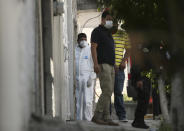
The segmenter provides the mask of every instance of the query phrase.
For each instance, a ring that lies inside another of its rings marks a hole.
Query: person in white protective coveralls
[[[82,33],[79,33],[77,41],[78,43],[75,50],[76,71],[76,104],[77,120],[86,120],[91,121],[93,115],[92,111],[93,107],[93,95],[95,82],[96,78],[96,74],[94,73],[93,66],[93,62],[91,54],[91,49],[88,43],[87,42],[87,38],[86,34]]]

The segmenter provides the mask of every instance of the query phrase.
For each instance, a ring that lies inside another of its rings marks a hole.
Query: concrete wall
[[[91,10],[78,10],[77,15],[78,33],[79,32],[83,32],[83,29],[87,28],[91,28],[93,29],[98,26],[101,22],[101,12],[99,12],[95,9]]]
[[[70,120],[75,118],[75,108],[74,87],[74,49],[76,29],[75,30],[76,6],[76,2],[73,0],[57,0],[64,3],[64,11],[62,15],[60,16],[54,16],[53,31],[53,50],[54,70],[54,98],[53,96],[54,105],[53,109],[55,113],[54,116],[56,116],[60,117],[64,120]]]
[[[26,0],[16,1],[8,0],[0,1],[0,73],[0,118],[0,131],[25,131],[27,127],[31,111],[35,109],[34,104],[33,98],[34,94],[35,78],[35,48],[34,15],[34,1]]]
[[[68,24],[69,21],[68,20],[69,15],[70,15],[67,8],[71,8],[71,5],[68,5],[69,2],[66,0],[64,0],[64,7],[65,13],[63,15],[63,23],[62,28],[63,26],[62,32],[62,36],[64,51],[63,49],[64,57],[64,74],[63,79],[64,77],[64,83],[61,85],[63,85],[62,90],[63,88],[62,96],[62,100],[63,114],[65,115],[65,119],[69,119],[68,118],[70,115],[70,105],[69,101],[70,103],[69,88],[69,71],[68,67],[69,57],[69,47],[68,43],[69,39],[68,32],[69,31]]]
[[[60,116],[61,114],[61,89],[63,81],[62,73],[64,69],[62,62],[64,57],[63,51],[63,47],[61,41],[61,29],[60,25],[61,21],[60,20],[60,16],[54,16],[53,21],[53,52],[54,68],[54,97],[53,108],[54,110],[53,115],[56,116]]]
[[[41,4],[41,0],[37,0],[35,3],[35,97],[33,97],[33,98],[35,102],[35,108],[34,112],[42,116],[45,114],[45,110],[44,89],[44,71],[43,66],[44,68],[43,57],[43,47],[42,30],[42,17]]]
[[[101,12],[97,12],[97,10],[79,10],[77,13],[77,21],[78,29],[78,33],[82,33],[80,32],[86,33],[87,37],[88,44],[89,42],[90,44],[91,33],[94,28],[98,26],[101,22]]]
[[[69,73],[68,71],[69,79],[68,77],[69,83],[69,96],[70,104],[68,105],[70,112],[68,115],[68,119],[75,119],[75,94],[74,89],[75,89],[74,85],[75,81],[75,70],[74,53],[76,42],[77,30],[76,15],[77,9],[76,4],[77,6],[76,0],[68,0],[67,3],[67,14],[68,12],[67,18],[67,22],[68,34],[67,32],[68,38],[68,43],[67,41],[68,47],[68,65]]]
[[[57,116],[65,120],[75,119],[75,117],[74,84],[74,47],[76,35],[76,0],[57,0],[63,2],[64,2],[64,13],[60,16],[53,16],[53,0],[38,0],[35,2],[28,0],[23,0],[15,1],[7,0],[5,1],[0,1],[0,76],[0,103],[1,107],[0,112],[0,131],[26,131],[30,117],[32,112],[43,116],[44,115]]]
[[[57,47],[58,49],[58,54],[57,54],[60,60],[61,60],[60,65],[54,65],[59,67],[57,68],[55,68],[55,73],[58,72],[60,73],[60,77],[56,78],[58,76],[55,76],[55,80],[58,79],[58,83],[60,80],[60,84],[56,85],[54,85],[54,89],[60,89],[60,94],[57,94],[59,95],[54,98],[57,98],[58,96],[58,101],[59,102],[55,101],[55,106],[60,105],[59,109],[60,109],[58,116],[62,118],[62,120],[67,120],[67,117],[70,111],[69,109],[68,111],[69,100],[68,96],[69,91],[68,80],[68,47],[67,42],[68,38],[67,31],[68,33],[67,24],[67,5],[66,0],[61,0],[59,1],[64,3],[64,13],[60,16],[58,16],[57,25],[54,25],[56,29],[54,30],[56,31],[61,30],[58,32],[58,36],[60,40]],[[55,59],[54,62],[56,62]],[[61,54],[60,56],[58,55]],[[56,18],[55,19],[56,21]]]
[[[53,94],[53,76],[54,78],[53,69],[54,71],[53,66],[53,1],[51,0],[42,0],[42,32],[43,46],[43,50],[44,72],[44,86],[45,104],[45,114],[51,116],[53,116],[53,96],[52,98]]]
[[[134,120],[135,111],[136,109],[137,103],[132,103],[134,102],[130,103],[125,103],[127,102],[124,103],[126,112],[126,116],[128,120]]]

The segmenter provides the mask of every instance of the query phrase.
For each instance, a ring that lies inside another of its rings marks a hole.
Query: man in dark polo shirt
[[[94,29],[91,35],[91,48],[92,56],[94,64],[94,70],[98,76],[100,81],[100,85],[102,92],[102,93],[99,98],[94,115],[92,119],[92,121],[98,124],[114,125],[118,125],[118,123],[113,122],[110,116],[109,108],[110,104],[111,96],[114,89],[114,80],[115,72],[114,70],[115,56],[114,41],[112,37],[110,29],[112,28],[113,24],[112,18],[108,11],[106,11],[102,13],[102,18],[101,23],[98,27]]]

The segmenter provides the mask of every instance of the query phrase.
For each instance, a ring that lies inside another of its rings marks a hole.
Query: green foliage
[[[165,0],[99,0],[99,6],[103,8],[104,7],[109,7],[114,17],[120,21],[122,21],[124,22],[122,26],[122,27],[128,31],[129,30],[146,30],[155,29],[164,30],[168,30],[168,21],[166,8]]]
[[[151,80],[152,88],[154,88],[158,87],[158,74],[156,72],[155,73],[153,69],[148,70],[150,71],[141,72],[141,75],[144,76],[145,76]],[[170,95],[171,91],[171,83],[170,79],[166,78],[165,79],[165,84],[164,82],[165,86],[165,90],[168,95]]]
[[[176,72],[183,70],[184,62],[180,59],[184,57],[184,50],[183,41],[184,43],[183,32],[184,27],[183,24],[184,20],[183,13],[184,13],[183,6],[184,5],[182,1],[169,0],[97,0],[98,2],[99,8],[103,9],[105,8],[109,8],[114,18],[122,23],[121,27],[129,33],[134,32],[142,33],[147,40],[146,42],[149,43],[149,46],[156,46],[156,44],[160,44],[162,40],[164,44],[164,48],[168,51],[171,56],[169,60],[164,60],[162,58],[166,54],[162,54],[158,51],[151,56],[158,59],[154,61],[154,65],[155,63],[158,68],[158,63],[163,62],[166,73],[166,75],[172,76]]]

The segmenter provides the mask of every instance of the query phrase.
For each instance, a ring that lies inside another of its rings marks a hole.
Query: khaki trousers
[[[98,119],[103,119],[105,120],[110,119],[110,106],[111,96],[114,89],[114,81],[115,75],[114,66],[107,64],[101,64],[100,67],[101,70],[99,74],[98,74],[100,82],[100,86],[102,91],[102,94],[101,94],[97,103],[97,104],[94,116],[95,117]]]

